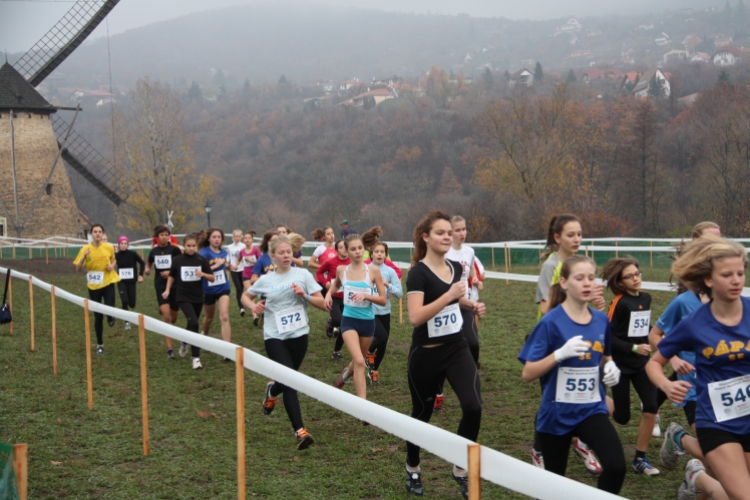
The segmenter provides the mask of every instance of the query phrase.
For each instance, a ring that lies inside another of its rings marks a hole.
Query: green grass
[[[35,291],[36,352],[29,352],[28,284],[14,280],[14,335],[9,335],[7,326],[0,328],[0,387],[4,410],[0,426],[0,442],[29,444],[30,499],[153,499],[236,498],[235,366],[207,352],[203,355],[204,370],[192,371],[187,359],[166,360],[163,338],[155,334],[147,334],[151,454],[142,456],[138,330],[124,331],[120,322],[113,328],[105,327],[106,357],[93,359],[94,411],[87,409],[83,310],[62,300],[57,302],[59,376],[53,376],[49,293]],[[266,379],[246,371],[247,467],[248,497],[317,499],[398,498],[405,496],[403,474],[405,443],[372,426],[363,428],[357,420],[301,394],[304,422],[317,441],[309,450],[297,451],[290,423],[281,403],[271,416],[263,416],[260,406]],[[488,280],[482,299],[487,303],[487,316],[480,322],[482,391],[485,402],[479,443],[528,462],[534,417],[539,401],[539,385],[521,383],[521,366],[516,359],[525,335],[533,328],[536,316],[534,284]],[[398,325],[398,306],[395,302],[390,346],[381,368],[381,385],[368,388],[368,399],[402,413],[410,413],[410,399],[405,377],[406,353],[411,339],[407,320]],[[309,351],[301,372],[331,384],[343,365],[330,360],[333,341],[324,335],[325,314],[314,309]],[[652,479],[629,472],[621,495],[635,499],[659,499],[673,496],[684,474],[679,468]],[[424,451],[422,464],[427,498],[460,498],[457,485],[451,480],[449,464]],[[232,308],[233,341],[265,355],[261,331],[253,327],[250,316],[243,318]],[[445,412],[430,422],[454,432],[461,412],[454,394],[447,390]],[[632,408],[635,420],[626,426],[617,426],[629,461],[633,454],[637,428],[638,400],[633,393]],[[86,296],[83,275],[56,275],[44,279],[65,290]],[[139,287],[138,310],[158,317],[151,278]],[[594,486],[595,480],[577,459],[571,458],[567,476]],[[489,499],[524,498],[485,481],[482,496]],[[662,409],[663,428],[673,419],[684,423],[683,413],[667,404]],[[653,319],[663,311],[673,294],[654,293]],[[645,269],[644,280],[665,282],[669,271]],[[648,453],[658,467],[659,439],[653,439]],[[536,266],[512,271],[536,273]],[[38,261],[38,272],[44,272],[44,262]],[[219,337],[217,321],[211,335]]]

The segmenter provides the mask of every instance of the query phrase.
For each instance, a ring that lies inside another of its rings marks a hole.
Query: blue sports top
[[[385,291],[388,296],[388,300],[385,306],[381,306],[376,304],[372,304],[374,314],[379,316],[391,314],[391,304],[390,297],[395,296],[399,298],[403,297],[403,291],[401,282],[394,270],[385,264],[378,265],[372,264],[379,268],[384,281],[388,282],[389,286],[385,287]],[[372,295],[378,296],[377,287],[373,285],[372,290]]]
[[[204,294],[211,295],[219,294],[231,290],[230,282],[226,268],[226,264],[223,264],[212,271],[215,277],[214,282],[210,282],[204,279],[203,284]],[[205,247],[198,253],[202,256],[209,262],[209,265],[213,267],[218,259],[223,259],[228,262],[228,253],[225,249],[221,249],[218,253],[212,251],[210,247]]]
[[[351,300],[351,296],[356,293],[363,293],[372,295],[372,290],[375,286],[370,277],[369,272],[369,266],[365,265],[365,274],[366,276],[364,281],[348,281],[347,275],[350,265],[347,265],[342,274],[341,282],[344,295],[344,309],[342,315],[350,318],[367,320],[374,319],[375,315],[373,305],[370,301],[366,300],[359,303],[356,303]]]

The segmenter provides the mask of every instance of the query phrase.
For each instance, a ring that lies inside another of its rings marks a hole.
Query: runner
[[[378,242],[371,248],[372,262],[380,270],[388,299],[384,306],[373,304],[373,308],[375,315],[375,332],[373,340],[367,352],[366,361],[370,383],[374,385],[379,384],[379,368],[385,354],[390,333],[391,315],[391,295],[400,298],[404,295],[400,280],[394,271],[384,263],[388,254],[388,245],[384,242]]]
[[[301,247],[299,248],[295,248],[293,256],[293,264],[298,267],[302,267],[304,265],[302,257]],[[277,225],[275,228],[276,234],[281,235],[288,236],[294,233],[291,228],[285,225]],[[293,247],[296,247],[295,243],[293,240],[292,243]]]
[[[379,226],[375,226],[361,235],[363,243],[365,247],[365,263],[367,264],[371,263],[371,257],[370,253],[372,248],[380,241],[380,237],[383,235],[383,231]],[[384,264],[394,270],[400,280],[402,276],[402,271],[397,265],[388,258],[387,257]]]
[[[243,295],[243,302],[247,308],[257,314],[264,313],[267,320],[264,324],[264,341],[267,354],[271,360],[298,371],[308,349],[309,320],[307,313],[308,303],[325,311],[325,302],[320,292],[321,288],[308,271],[298,267],[291,267],[293,253],[290,239],[285,236],[279,236],[270,241],[270,253],[277,267],[275,272],[264,275]],[[267,415],[274,411],[278,395],[283,393],[284,405],[296,436],[298,449],[304,449],[313,443],[313,439],[304,426],[297,391],[282,384],[271,381],[266,385],[266,395],[263,405],[263,412]],[[266,298],[256,303],[255,298],[261,296]]]
[[[263,234],[259,248],[262,253],[253,267],[250,281],[250,285],[254,284],[260,277],[274,270],[276,266],[268,253],[269,243],[273,237],[277,236],[277,233],[274,229]]]
[[[163,297],[174,258],[182,254],[167,225],[159,225],[154,230],[154,238],[156,245],[151,250],[148,257],[145,271],[145,275],[150,275],[152,265],[156,271],[154,279],[157,300],[162,318],[162,321],[168,324],[176,324],[178,316],[179,308],[174,290],[167,298]],[[165,337],[168,359],[174,359],[171,337]],[[182,343],[179,351],[180,357],[186,357],[188,344]]]
[[[253,243],[255,232],[253,231],[248,231],[243,235],[244,248],[240,252],[239,256],[242,264],[242,272],[243,288],[245,291],[249,288],[252,277],[253,268],[258,259],[261,257],[261,252]],[[253,322],[257,327],[258,316],[253,313]]]
[[[340,328],[344,306],[343,290],[332,295],[332,305],[330,309],[330,316],[327,322],[326,331],[327,337],[336,337],[334,348],[331,359],[335,361],[344,361],[341,352],[344,342]],[[326,291],[331,287],[336,278],[338,268],[349,265],[351,262],[343,240],[339,240],[334,243],[337,253],[336,258],[330,258],[321,264],[316,273],[316,281],[321,285],[325,284]]]
[[[620,383],[612,387],[612,397],[614,404],[613,420],[622,426],[630,422],[630,388],[631,382],[641,401],[642,415],[638,430],[635,455],[632,465],[636,472],[650,476],[659,475],[659,470],[652,466],[646,454],[656,421],[657,404],[656,399],[656,388],[646,374],[645,367],[651,352],[648,337],[651,315],[651,295],[641,291],[641,272],[639,262],[632,258],[611,259],[604,267],[601,277],[615,296],[610,306],[608,315],[612,332],[612,357],[621,371]]]
[[[317,269],[328,259],[336,256],[336,251],[334,247],[335,237],[334,231],[330,226],[326,226],[323,230],[319,229],[313,232],[313,237],[315,241],[319,241],[321,237],[324,238],[323,244],[318,246],[308,262],[308,267],[311,269]]]
[[[461,265],[445,258],[451,244],[451,226],[449,216],[439,211],[432,211],[419,222],[414,231],[412,267],[407,278],[407,302],[409,321],[414,326],[407,367],[407,374],[412,403],[412,417],[424,422],[430,421],[438,381],[446,377],[460,402],[462,417],[457,430],[457,435],[476,442],[481,424],[482,403],[478,370],[464,335],[461,331],[463,317],[458,308],[468,308],[480,316],[484,316],[485,308],[483,304],[469,301],[465,298],[466,284],[461,281]],[[406,491],[421,497],[424,492],[420,467],[420,447],[407,441],[406,480]],[[463,498],[468,498],[468,482],[467,471],[453,465],[452,478],[460,485]]]
[[[621,442],[609,418],[605,389],[600,383],[600,365],[604,365],[602,383],[611,387],[619,383],[620,371],[611,357],[612,345],[610,325],[607,316],[590,308],[589,304],[594,296],[596,267],[590,258],[578,255],[567,258],[561,267],[558,283],[551,288],[547,302],[548,312],[537,325],[517,358],[524,364],[522,379],[527,383],[542,378],[543,394],[536,420],[536,428],[544,459],[545,470],[565,476],[570,445],[574,436],[579,436],[592,446],[602,464],[597,486],[601,490],[616,494],[620,491],[627,470]]]
[[[102,237],[104,233],[104,227],[100,224],[93,224],[90,233],[92,237],[92,241],[82,247],[73,263],[76,267],[76,271],[80,272],[85,266],[89,299],[95,302],[104,304],[111,307],[115,307],[115,284],[121,280],[115,269],[115,255],[114,248],[109,244],[102,241]],[[96,354],[100,356],[104,356],[103,335],[103,314],[95,312],[95,329],[97,340]],[[110,327],[114,326],[114,317],[108,316],[107,320]]]
[[[168,300],[174,286],[174,292],[179,308],[183,313],[188,321],[186,329],[197,334],[199,330],[199,319],[204,303],[204,289],[203,280],[211,282],[215,281],[215,275],[207,260],[197,252],[199,241],[205,238],[205,231],[198,234],[192,233],[185,236],[183,242],[185,253],[174,257],[165,290],[162,294],[163,299]],[[191,345],[192,367],[195,371],[202,368],[200,357],[200,348]]]
[[[697,401],[695,422],[698,440],[706,461],[730,499],[746,499],[750,490],[750,472],[748,462],[750,450],[750,417],[746,400],[750,398],[745,389],[750,378],[750,360],[742,354],[750,339],[750,300],[741,296],[748,261],[746,250],[742,245],[710,235],[705,235],[687,245],[682,254],[672,265],[672,273],[694,293],[707,295],[712,301],[701,306],[674,327],[668,336],[659,342],[657,353],[651,358],[646,369],[652,381],[666,393],[673,402],[681,404],[693,384],[683,380],[671,381],[663,374],[663,368],[670,359],[681,351],[696,352],[695,370],[701,375],[695,378]]]
[[[326,296],[325,302],[327,310],[331,310],[333,306],[332,297],[341,288],[344,293],[344,306],[340,329],[342,338],[353,360],[345,367],[333,385],[341,390],[348,378],[353,376],[355,391],[358,397],[366,399],[365,358],[375,332],[375,315],[373,304],[384,306],[388,300],[380,271],[376,266],[369,266],[364,263],[364,246],[359,235],[350,235],[343,242],[351,260],[349,265],[337,269],[336,277]]]
[[[125,236],[118,237],[118,250],[115,256],[118,273],[120,280],[118,284],[118,289],[121,300],[123,310],[134,309],[136,305],[136,283],[143,283],[143,275],[145,268],[145,264],[142,258],[135,251],[129,250],[129,239]],[[124,325],[125,330],[131,330],[131,324],[126,321]]]
[[[223,231],[218,228],[210,228],[204,232],[198,233],[198,244],[201,249],[200,254],[208,261],[214,276],[215,280],[203,280],[204,294],[205,315],[202,326],[202,334],[210,336],[210,328],[215,317],[217,305],[218,305],[221,327],[221,337],[226,342],[231,342],[231,327],[229,317],[229,310],[231,287],[226,271],[228,255],[227,251],[221,248],[224,237]],[[224,361],[231,361],[228,357]]]
[[[244,292],[243,279],[244,262],[240,257],[240,252],[247,247],[243,241],[243,232],[239,229],[235,229],[232,234],[233,239],[233,243],[226,247],[231,278],[236,290],[236,299],[240,314],[243,318],[245,314],[241,299]]]

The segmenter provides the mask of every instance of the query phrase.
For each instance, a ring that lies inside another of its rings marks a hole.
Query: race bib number
[[[650,326],[651,310],[647,311],[633,311],[630,315],[630,321],[628,331],[628,337],[643,337],[648,336]]]
[[[307,326],[307,316],[303,306],[299,305],[275,313],[276,325],[279,333],[282,334],[298,330]]]
[[[211,287],[223,285],[226,283],[226,274],[224,270],[220,270],[222,271],[217,271],[213,273],[214,277],[215,278],[213,282],[208,283],[209,287]]]
[[[198,275],[199,270],[200,272],[200,267],[189,267],[185,266],[180,268],[181,270],[181,280],[184,282],[193,282],[198,281],[201,279]]]
[[[711,403],[717,422],[721,422],[730,420],[745,416],[750,414],[750,375],[746,375],[727,380],[709,383],[708,386],[708,391]]]
[[[134,278],[134,269],[132,268],[119,268],[118,271],[120,279],[125,280],[135,279]]]
[[[167,270],[171,268],[172,264],[172,255],[162,255],[160,256],[155,256],[154,259],[155,267],[160,270]]]
[[[599,367],[592,367],[578,368],[562,366],[558,368],[556,394],[556,402],[575,404],[587,404],[601,401],[601,397],[599,389]]]
[[[370,306],[370,301],[364,300],[359,302],[352,300],[353,295],[358,294],[356,293],[370,294],[371,290],[369,288],[350,286],[346,285],[344,288],[344,302],[345,306],[360,308],[366,308]]]
[[[463,324],[463,320],[460,309],[458,304],[454,304],[445,307],[435,316],[427,322],[428,332],[428,338],[434,338],[452,334],[459,333]]]
[[[88,285],[99,285],[103,284],[104,280],[104,272],[98,271],[91,271],[86,273],[87,281]]]

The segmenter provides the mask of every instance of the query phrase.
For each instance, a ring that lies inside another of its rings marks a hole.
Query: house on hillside
[[[700,93],[696,92],[696,93],[691,94],[677,99],[679,103],[686,107],[691,105],[696,101],[700,94]]]
[[[689,61],[692,63],[707,63],[711,61],[711,57],[709,54],[702,52],[696,52],[690,57]]]
[[[371,82],[371,86],[392,86],[396,82],[395,81],[394,77],[387,77],[383,78],[373,78]]]
[[[688,55],[688,50],[676,50],[674,49],[669,51],[664,54],[662,59],[664,64],[668,64],[668,63],[681,61],[687,59]]]
[[[671,39],[670,38],[666,33],[662,32],[655,40],[655,43],[659,46],[667,45],[667,44],[671,43]]]
[[[618,81],[623,78],[624,74],[620,69],[616,68],[600,69],[593,68],[585,71],[581,74],[580,79],[581,83],[589,84],[593,81],[599,80]]]
[[[339,104],[342,105],[368,108],[370,107],[374,107],[386,100],[395,98],[394,92],[387,89],[379,88],[358,95]]]
[[[581,31],[582,27],[581,23],[575,18],[571,18],[566,24],[558,28],[558,32],[577,32]]]
[[[741,62],[747,56],[748,50],[732,46],[723,46],[710,58],[714,65],[719,66],[733,66]]]
[[[339,95],[345,96],[349,90],[356,86],[360,86],[363,82],[362,82],[357,79],[348,79],[338,83],[337,88]]]
[[[714,48],[718,48],[731,45],[733,41],[731,36],[717,35],[715,39],[714,40]]]
[[[648,97],[651,93],[652,85],[655,85],[661,88],[661,91],[664,98],[668,98],[671,93],[671,86],[669,80],[670,73],[661,72],[661,69],[654,68],[642,74],[633,88],[632,93],[637,97]]]
[[[534,77],[533,73],[526,68],[522,68],[517,71],[511,75],[507,85],[511,88],[514,88],[518,84],[528,87],[533,86]]]

